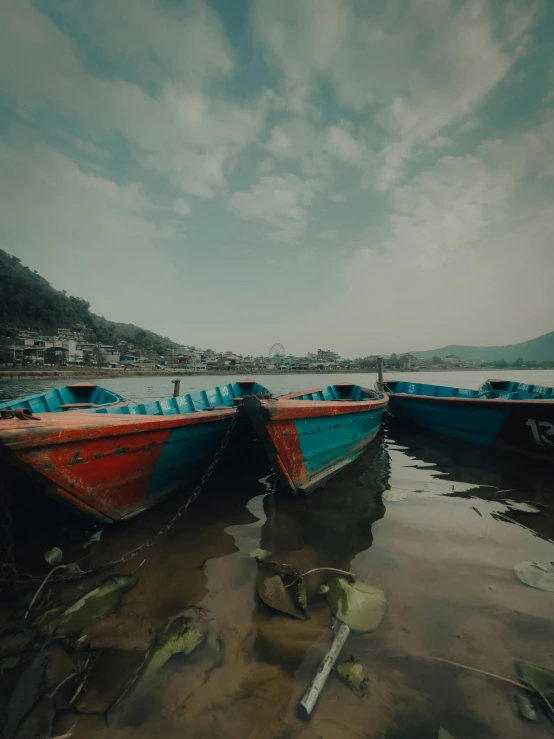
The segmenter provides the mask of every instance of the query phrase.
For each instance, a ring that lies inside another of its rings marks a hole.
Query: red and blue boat
[[[43,392],[0,403],[0,411],[11,411],[24,410],[31,414],[107,408],[121,405],[126,403],[123,397],[112,391],[89,382],[78,382]]]
[[[101,408],[97,412],[43,413],[35,411],[32,418],[0,418],[0,462],[8,466],[11,473],[17,469],[38,481],[45,492],[82,511],[107,523],[127,519],[156,504],[175,489],[196,481],[204,473],[219,449],[243,397],[269,395],[267,389],[251,379],[195,393],[146,404]]]
[[[390,410],[395,421],[411,423],[431,431],[486,447],[494,447],[523,454],[541,460],[554,461],[554,391],[550,387],[499,380],[490,380],[483,384],[479,390],[400,381],[385,381],[384,388],[390,399]]]
[[[275,398],[246,397],[243,405],[264,445],[269,459],[281,485],[297,494],[308,494],[323,484],[333,475],[359,457],[378,434],[388,400],[387,395],[349,383],[343,383],[321,388]]]

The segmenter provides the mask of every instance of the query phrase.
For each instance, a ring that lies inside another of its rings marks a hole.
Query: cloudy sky
[[[114,320],[133,322],[192,345],[265,354],[273,342],[280,342],[293,354],[328,346],[345,356],[434,348],[447,343],[510,344],[554,330],[554,4],[548,0],[181,0],[0,0],[0,246],[46,277],[56,287],[88,299],[94,311]]]

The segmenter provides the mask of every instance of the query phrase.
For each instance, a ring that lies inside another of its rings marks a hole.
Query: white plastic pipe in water
[[[302,718],[307,719],[309,718],[325,685],[331,671],[350,633],[350,629],[346,624],[342,623],[336,632],[330,647],[322,661],[314,678],[311,682],[304,694],[299,704],[298,710]]]

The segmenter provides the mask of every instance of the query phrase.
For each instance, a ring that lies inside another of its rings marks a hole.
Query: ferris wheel
[[[279,343],[274,343],[271,347],[269,351],[269,357],[285,357],[286,353],[285,349],[283,345]]]

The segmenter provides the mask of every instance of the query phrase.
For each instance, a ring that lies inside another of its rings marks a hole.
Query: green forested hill
[[[130,344],[140,349],[163,353],[167,347],[175,347],[179,346],[167,338],[131,324],[117,323],[91,313],[89,303],[81,298],[67,295],[65,291],[59,291],[53,288],[48,281],[22,264],[18,257],[12,256],[0,249],[0,334],[10,335],[19,329],[28,329],[55,334],[58,328],[64,328],[84,331],[89,340],[110,344]]]

